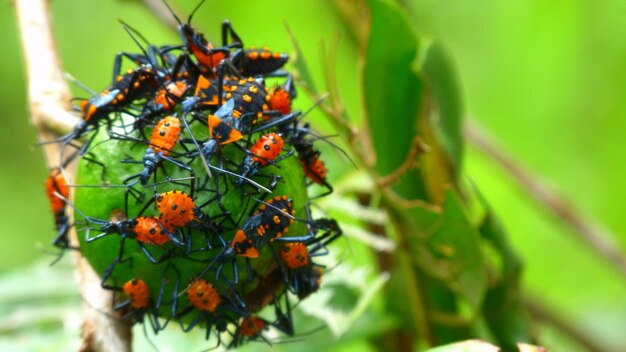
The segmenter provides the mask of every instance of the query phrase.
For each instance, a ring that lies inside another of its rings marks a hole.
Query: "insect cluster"
[[[114,60],[113,81],[104,91],[80,102],[79,110],[82,118],[73,131],[56,141],[62,145],[59,167],[51,171],[46,187],[56,224],[55,245],[63,249],[71,248],[67,233],[74,225],[79,236],[80,250],[102,276],[102,287],[115,291],[113,306],[129,321],[143,323],[156,333],[171,323],[179,324],[185,332],[199,326],[205,329],[207,338],[215,333],[218,342],[232,347],[251,340],[267,340],[263,332],[271,326],[290,336],[295,334],[290,312],[296,303],[318,290],[325,267],[314,262],[314,258],[328,253],[327,246],[342,234],[337,222],[330,218],[312,218],[306,187],[314,184],[317,197],[332,193],[332,187],[326,182],[326,169],[314,142],[321,140],[302,119],[306,114],[291,108],[296,92],[291,75],[284,68],[289,55],[264,49],[247,48],[228,21],[223,21],[221,45],[211,43],[190,25],[191,15],[186,24],[177,19],[183,44],[159,46],[138,43],[143,37],[127,25],[123,26],[141,49],[140,53],[119,53]],[[66,181],[64,167],[74,160],[80,160],[77,179],[72,185]],[[72,209],[75,214],[75,223],[70,222],[68,213]],[[227,343],[222,341],[224,335],[230,336]],[[70,202],[70,188],[75,194]]]

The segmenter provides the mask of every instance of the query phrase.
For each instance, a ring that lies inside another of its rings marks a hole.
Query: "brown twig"
[[[548,186],[543,179],[527,170],[511,156],[506,153],[501,145],[473,120],[468,119],[465,125],[465,135],[469,142],[485,154],[499,166],[514,180],[541,206],[570,227],[578,237],[594,251],[617,269],[626,277],[626,257],[614,239],[618,238],[599,224],[585,216],[569,203],[567,199]]]
[[[21,38],[24,60],[28,78],[28,90],[31,121],[38,132],[40,141],[53,141],[60,134],[71,131],[78,119],[71,113],[70,94],[64,78],[51,28],[48,4],[47,0],[18,0],[15,2],[18,28]],[[104,291],[100,286],[100,279],[82,255],[76,250],[74,257],[75,273],[83,297],[88,303],[84,308],[83,341],[82,351],[130,351],[131,332],[128,325],[115,318],[115,313],[111,312],[112,293]],[[55,167],[58,160],[59,144],[47,144],[43,146],[49,167]],[[77,244],[76,232],[70,232],[72,246]],[[66,170],[71,173],[74,168],[70,165]]]

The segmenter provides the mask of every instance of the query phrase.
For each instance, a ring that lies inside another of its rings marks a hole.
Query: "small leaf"
[[[463,150],[462,123],[463,106],[461,101],[457,78],[452,65],[444,50],[440,44],[436,42],[428,46],[425,51],[425,57],[423,65],[423,70],[428,86],[432,92],[439,113],[438,120],[435,125],[438,130],[443,145],[454,166],[455,174],[457,180],[461,167]]]
[[[533,342],[532,330],[527,317],[523,312],[519,293],[522,264],[511,248],[501,226],[489,209],[487,214],[479,229],[483,237],[492,243],[501,258],[502,266],[499,280],[489,286],[485,299],[485,303],[483,307],[483,313],[492,332],[505,350],[514,350],[517,342]]]
[[[418,40],[409,23],[406,13],[395,3],[384,0],[369,0],[371,19],[370,35],[366,51],[365,62],[362,73],[365,110],[376,158],[375,170],[382,176],[388,175],[402,165],[409,152],[417,129],[416,124],[421,112],[423,89],[422,79],[415,69],[414,64],[418,53],[419,45]],[[413,170],[402,179],[394,189],[405,198],[424,198],[426,193],[418,170]]]
[[[462,295],[468,302],[474,311],[480,310],[487,285],[487,279],[482,256],[480,235],[469,220],[465,212],[462,201],[454,191],[448,191],[444,203],[444,210],[441,221],[441,225],[434,231],[428,241],[428,245],[436,261],[435,265],[440,268],[444,268],[446,275],[445,279],[452,290]]]

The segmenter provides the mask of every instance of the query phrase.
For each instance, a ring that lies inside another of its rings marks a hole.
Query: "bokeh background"
[[[441,40],[456,66],[467,114],[497,138],[502,149],[565,196],[588,218],[594,219],[614,234],[615,245],[626,249],[626,218],[623,211],[626,144],[623,137],[626,130],[626,21],[626,1],[555,0],[551,1],[514,0],[498,2],[483,0],[466,1],[404,0],[419,34]],[[2,111],[0,134],[0,235],[0,350],[58,350],[77,349],[78,341],[80,297],[76,295],[67,257],[51,268],[46,265],[54,259],[41,248],[49,250],[54,228],[42,185],[48,173],[32,127],[28,121],[24,72],[12,6],[7,2],[0,4],[0,104]],[[500,167],[469,144],[464,161],[464,175],[477,184],[505,225],[513,245],[525,263],[523,290],[541,299],[563,319],[571,323],[608,350],[619,351],[626,347],[626,286],[623,274],[577,239],[573,231],[534,202]],[[337,71],[341,94],[352,116],[359,116],[358,46],[348,25],[340,18],[334,1],[265,1],[229,2],[208,0],[195,16],[192,22],[210,38],[218,38],[222,19],[229,18],[247,45],[267,46],[287,52],[293,51],[283,22],[290,25],[316,78],[321,78],[320,42],[329,45],[338,37]],[[57,44],[65,70],[88,86],[100,91],[110,80],[113,57],[119,50],[138,51],[116,20],[124,19],[155,44],[177,43],[179,37],[137,1],[86,1],[54,0],[51,5]],[[584,350],[550,326],[539,326],[543,344],[555,351]],[[331,334],[323,332],[310,340],[324,341],[336,351],[372,349],[359,334],[335,343]],[[355,173],[337,153],[326,153],[333,182],[344,182]],[[196,6],[195,1],[170,1],[183,18]],[[332,132],[321,114],[313,113],[310,119],[323,130]],[[155,339],[180,341],[187,337],[172,333]],[[365,314],[356,324],[377,324]],[[310,104],[303,96],[297,103],[302,109]],[[288,350],[297,344],[280,344],[274,348]],[[74,96],[88,96],[76,87]],[[196,349],[206,348],[196,338]],[[138,344],[144,343],[139,329]],[[348,254],[344,262],[354,260]]]

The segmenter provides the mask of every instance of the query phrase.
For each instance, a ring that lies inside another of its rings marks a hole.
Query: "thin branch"
[[[48,2],[44,0],[17,0],[15,4],[17,21],[28,79],[28,90],[31,121],[38,132],[40,141],[52,141],[61,134],[69,132],[78,120],[71,112],[70,95],[61,67],[51,29]],[[81,294],[89,304],[84,308],[83,341],[82,351],[130,351],[130,327],[114,317],[115,313],[111,311],[112,293],[104,291],[100,286],[100,279],[85,259],[78,251],[74,251],[75,276],[79,284]],[[59,144],[47,144],[43,146],[50,169],[58,162]],[[70,234],[72,245],[77,245],[76,233],[72,230]],[[66,170],[73,173],[75,167],[69,166]],[[93,307],[109,307],[97,310]]]
[[[626,257],[615,240],[616,236],[595,221],[583,215],[579,210],[572,206],[567,199],[548,186],[546,182],[539,176],[530,172],[512,157],[506,153],[500,144],[473,120],[468,119],[465,125],[465,135],[469,142],[490,158],[514,180],[541,206],[570,227],[581,241],[588,245],[589,247],[613,266],[626,278]]]
[[[528,310],[530,314],[535,320],[542,321],[547,324],[551,325],[563,333],[589,351],[607,351],[606,347],[596,341],[579,328],[566,319],[561,317],[537,299],[529,297],[523,297],[523,304]]]

